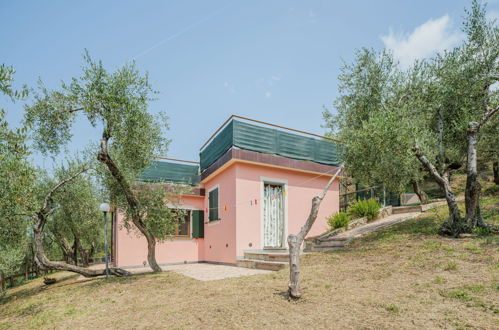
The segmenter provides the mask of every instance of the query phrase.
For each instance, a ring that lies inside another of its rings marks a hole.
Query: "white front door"
[[[280,248],[284,246],[284,204],[283,187],[280,185],[264,184],[264,203],[263,207],[264,209],[263,214],[264,244],[264,248]]]

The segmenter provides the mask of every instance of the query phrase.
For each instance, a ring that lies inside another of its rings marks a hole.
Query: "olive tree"
[[[31,223],[29,219],[22,215],[23,211],[31,205],[33,191],[31,183],[34,175],[34,170],[29,161],[29,150],[26,144],[26,127],[16,128],[11,128],[5,118],[6,110],[0,108],[0,272],[6,275],[17,271],[20,266],[24,261],[29,240],[28,229]],[[1,64],[0,69],[0,94],[13,101],[19,100],[27,95],[27,90],[24,86],[20,92],[12,88],[15,71],[12,67]]]
[[[413,123],[407,119],[409,109],[403,108],[404,100],[416,83],[409,73],[402,73],[390,53],[385,51],[380,53],[367,49],[357,51],[354,63],[344,65],[338,78],[339,82],[340,95],[334,104],[338,112],[334,115],[326,109],[323,113],[326,128],[330,128],[329,135],[334,135],[348,145],[343,155],[347,173],[358,181],[371,185],[383,182],[388,190],[402,192],[408,184],[412,184],[422,203],[427,203],[426,194],[421,190],[419,183],[425,174],[421,171],[421,165],[414,156],[410,149],[413,144]]]
[[[155,271],[162,271],[155,259],[156,238],[170,233],[154,232],[158,228],[163,230],[178,219],[169,212],[167,203],[154,205],[162,211],[154,212],[142,212],[145,207],[135,184],[140,173],[147,167],[154,156],[165,153],[169,142],[164,135],[164,131],[168,128],[165,114],[155,116],[148,112],[148,106],[154,93],[147,76],[140,73],[133,63],[124,65],[113,72],[108,72],[100,61],[93,61],[86,51],[84,57],[85,63],[82,69],[82,76],[62,84],[60,89],[50,91],[41,84],[34,103],[26,108],[26,121],[34,126],[34,140],[39,150],[48,153],[57,153],[70,142],[72,135],[72,126],[76,120],[86,120],[93,126],[101,130],[101,138],[95,152],[95,156],[103,169],[98,171],[105,176],[103,180],[111,196],[123,209],[126,215],[125,220],[127,226],[132,224],[147,241],[148,252],[147,259],[150,267]],[[158,189],[166,198],[166,189]]]
[[[490,87],[499,80],[499,30],[495,22],[486,20],[485,7],[474,1],[463,24],[466,40],[452,50],[440,53],[429,59],[415,65],[403,72],[393,62],[391,55],[385,51],[380,53],[364,50],[358,55],[354,64],[345,66],[342,72],[337,117],[340,137],[346,142],[345,159],[351,171],[367,178],[375,178],[392,185],[402,184],[414,178],[418,167],[423,167],[444,192],[449,210],[449,219],[442,225],[440,233],[454,236],[471,231],[477,226],[486,226],[480,214],[479,201],[480,185],[477,179],[477,144],[480,132],[494,117],[498,111],[498,91]],[[462,217],[450,184],[450,174],[466,164],[467,178],[465,198],[466,217]]]
[[[98,206],[103,200],[93,178],[88,175],[80,175],[62,188],[57,201],[59,206],[47,223],[47,234],[52,234],[54,240],[59,247],[66,262],[77,265],[80,257],[83,266],[88,266],[90,257],[102,246],[103,238],[101,221],[101,213]],[[60,166],[55,172],[55,176],[57,180],[61,181],[76,169],[83,166],[76,161],[70,161],[67,166]]]

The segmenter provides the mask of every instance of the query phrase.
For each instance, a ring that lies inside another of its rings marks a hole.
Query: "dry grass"
[[[435,212],[374,234],[357,241],[345,251],[307,255],[303,260],[303,298],[298,301],[288,301],[285,291],[288,277],[287,269],[270,274],[206,282],[202,282],[170,272],[104,280],[78,281],[77,276],[66,273],[58,273],[59,283],[44,287],[40,278],[10,291],[0,302],[0,329],[53,328],[218,328],[356,328],[375,329],[384,328],[477,328],[488,329],[499,328],[497,299],[499,291],[498,237],[470,237],[463,239],[448,239],[437,236],[434,232],[445,216],[445,207]],[[497,196],[486,199],[487,217],[497,219],[499,201]]]

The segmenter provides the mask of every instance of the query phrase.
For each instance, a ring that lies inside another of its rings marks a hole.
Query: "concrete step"
[[[269,261],[286,262],[289,260],[289,253],[282,251],[284,252],[253,252],[247,251],[249,252],[244,252],[244,255],[245,259],[261,260],[265,261]]]
[[[308,251],[313,252],[325,252],[335,250],[340,250],[344,248],[344,246],[327,246],[315,245],[311,247],[310,248]]]
[[[403,206],[393,207],[392,210],[392,214],[410,213],[415,212],[422,212],[422,206],[420,205],[417,205],[413,206]]]
[[[266,261],[265,260],[245,259],[238,259],[237,262],[237,266],[240,267],[251,268],[276,271],[281,269],[288,265],[290,263],[286,262]]]
[[[323,238],[319,238],[315,240],[321,242],[338,241],[347,241],[351,238],[347,237],[342,237],[332,236],[334,237]]]
[[[316,243],[312,246],[330,247],[342,247],[346,245],[347,245],[348,241],[344,240],[340,241],[322,241],[314,242]]]

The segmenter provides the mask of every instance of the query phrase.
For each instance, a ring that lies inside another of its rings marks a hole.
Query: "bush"
[[[350,220],[350,216],[345,212],[341,211],[334,215],[335,216],[330,216],[327,220],[331,230],[342,228],[348,229],[348,225]]]
[[[378,215],[380,211],[381,206],[377,200],[373,199],[364,200],[358,201],[354,203],[350,206],[348,210],[349,214],[357,218],[366,217],[370,220],[375,219]]]

